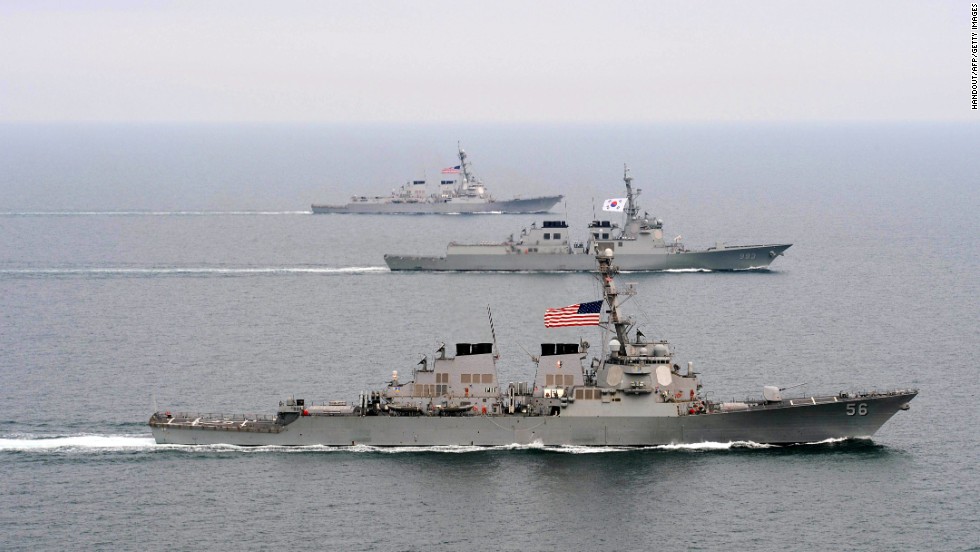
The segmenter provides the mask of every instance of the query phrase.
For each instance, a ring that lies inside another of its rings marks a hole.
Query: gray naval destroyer
[[[642,217],[636,199],[641,190],[634,191],[628,168],[623,172],[626,191],[625,222],[622,228],[607,220],[593,220],[588,228],[589,235],[585,242],[572,242],[566,221],[544,221],[540,228],[534,224],[515,240],[512,234],[505,242],[470,244],[451,242],[444,257],[432,257],[386,254],[384,260],[391,271],[595,271],[595,263],[590,251],[614,250],[620,269],[631,271],[702,270],[722,271],[764,269],[793,244],[773,244],[728,246],[720,244],[700,250],[688,250],[678,238],[670,242],[665,240],[662,220],[650,217],[646,212]]]
[[[324,205],[312,204],[313,214],[349,213],[368,214],[462,214],[485,213],[546,213],[564,197],[559,195],[497,200],[489,193],[482,181],[472,174],[466,152],[459,146],[458,151],[459,165],[443,170],[458,175],[453,179],[441,179],[439,193],[427,194],[427,181],[418,180],[405,184],[388,196],[353,196],[347,205]]]
[[[587,362],[588,343],[542,343],[533,382],[499,382],[494,343],[458,343],[453,357],[442,346],[429,364],[427,357],[414,367],[411,381],[401,381],[396,369],[386,387],[361,393],[355,401],[333,400],[316,404],[297,397],[283,400],[274,415],[223,415],[157,411],[148,423],[157,443],[190,445],[375,446],[495,446],[517,444],[632,447],[711,442],[750,442],[772,444],[812,443],[841,438],[868,438],[918,394],[917,390],[846,392],[788,398],[779,387],[765,386],[760,399],[726,402],[710,399],[690,361],[685,372],[675,363],[671,346],[664,340],[649,341],[632,321],[620,314],[620,298],[634,294],[632,285],[619,292],[613,278],[616,271],[611,250],[597,256],[606,312],[605,329],[615,332],[606,352]],[[365,359],[352,359],[351,366],[369,365]],[[597,313],[602,303],[591,304]]]

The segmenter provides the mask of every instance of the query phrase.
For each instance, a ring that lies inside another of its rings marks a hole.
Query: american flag
[[[561,308],[550,308],[546,310],[544,317],[545,328],[575,326],[584,326],[599,325],[603,300],[576,304]]]
[[[453,167],[448,167],[441,170],[442,175],[443,174],[457,174],[460,172],[461,166],[455,166]]]

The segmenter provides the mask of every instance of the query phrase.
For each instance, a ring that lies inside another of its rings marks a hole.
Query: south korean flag
[[[603,211],[616,212],[623,212],[626,206],[627,200],[626,198],[614,198],[605,200],[602,209]]]

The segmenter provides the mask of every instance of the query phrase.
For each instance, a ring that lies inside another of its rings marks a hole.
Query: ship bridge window
[[[609,239],[609,233],[603,233],[602,235],[602,239]]]
[[[551,234],[549,233],[544,233],[543,235],[543,239],[547,240],[551,239]]]
[[[598,239],[599,239],[600,235],[599,233],[593,233],[593,238]]]
[[[553,239],[557,239],[556,240],[561,238],[561,234],[559,233],[554,233],[553,235]]]

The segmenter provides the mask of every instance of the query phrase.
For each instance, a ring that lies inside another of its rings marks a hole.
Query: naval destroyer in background
[[[377,214],[460,214],[483,213],[546,213],[564,197],[559,195],[512,199],[503,201],[494,199],[480,180],[472,174],[466,152],[460,147],[458,151],[459,165],[441,170],[443,174],[454,174],[455,178],[441,181],[439,193],[428,195],[426,180],[419,180],[406,184],[388,196],[353,196],[350,203],[343,205],[312,205],[312,213],[317,214],[342,213]]]
[[[633,191],[629,169],[624,170],[627,198],[606,201],[626,214],[623,228],[607,220],[593,220],[588,227],[589,234],[585,242],[572,242],[566,221],[544,221],[543,226],[523,230],[520,237],[515,240],[512,234],[505,242],[470,244],[450,242],[445,257],[433,257],[385,254],[384,259],[390,270],[398,271],[590,271],[595,269],[594,252],[608,249],[614,250],[620,269],[632,271],[695,270],[729,271],[734,270],[764,269],[793,244],[734,245],[718,245],[701,250],[689,250],[677,239],[668,243],[664,238],[663,221],[641,213],[635,198],[641,190]]]
[[[549,327],[599,325],[605,303],[606,327],[614,333],[606,352],[587,361],[588,343],[542,343],[533,382],[499,382],[494,343],[459,343],[453,357],[441,346],[430,363],[427,357],[414,367],[411,379],[401,380],[396,369],[386,387],[362,393],[355,401],[335,400],[319,403],[293,397],[282,402],[274,415],[219,415],[160,411],[152,414],[148,424],[157,443],[194,445],[227,444],[238,445],[413,446],[541,444],[548,446],[647,446],[703,442],[814,443],[830,439],[870,437],[898,411],[907,409],[918,390],[873,391],[787,397],[777,386],[765,386],[760,399],[722,402],[705,392],[691,361],[682,372],[667,341],[647,339],[634,323],[620,313],[620,296],[633,295],[632,285],[618,292],[611,249],[596,257],[603,299],[547,311],[544,324]],[[366,354],[345,360],[345,367],[377,367]],[[759,372],[760,366],[743,366],[742,371]]]

